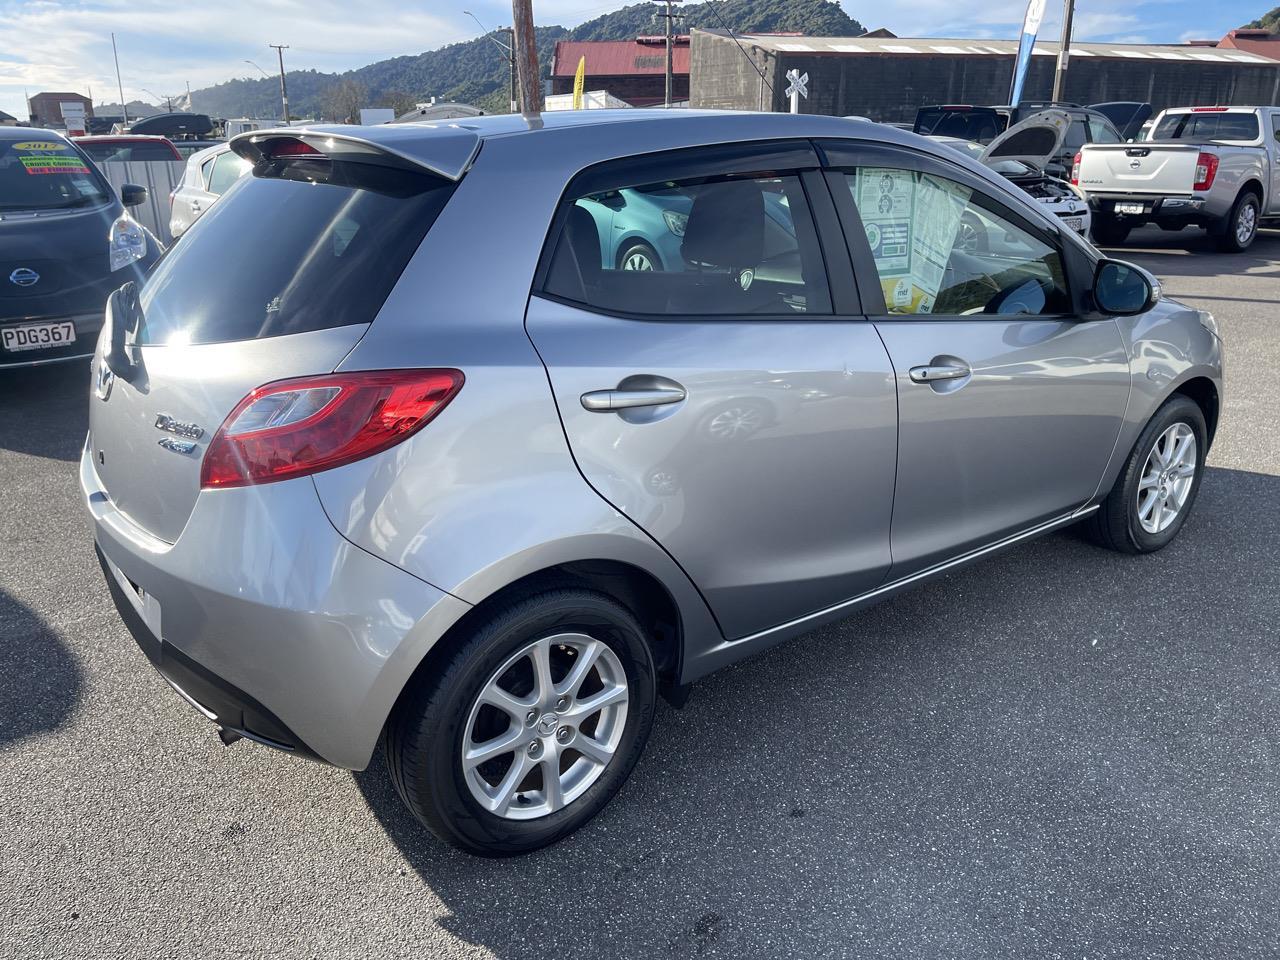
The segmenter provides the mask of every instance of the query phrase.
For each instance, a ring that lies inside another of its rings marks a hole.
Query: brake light
[[[269,141],[263,152],[264,156],[270,159],[278,159],[301,158],[327,160],[327,156],[309,144],[299,139],[283,137]]]
[[[1219,165],[1219,159],[1216,155],[1201,151],[1197,160],[1193,189],[1197,191],[1207,191],[1212,187]]]
[[[1078,151],[1074,156],[1070,179],[1071,185],[1079,186],[1079,180],[1081,167],[1082,153]]]
[[[232,487],[267,483],[319,472],[379,453],[411,436],[436,416],[461,389],[465,377],[457,369],[433,369],[342,373],[280,381],[254,389],[232,410],[209,444],[201,468],[201,488]]]
[[[1191,112],[1197,113],[1226,112],[1229,107],[1221,106],[1212,106],[1208,107],[1195,107],[1191,108]]]

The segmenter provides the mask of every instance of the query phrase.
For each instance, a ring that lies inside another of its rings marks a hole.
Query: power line
[[[774,93],[772,86],[768,81],[764,72],[747,52],[732,30],[720,14],[717,4],[711,0],[707,0],[705,7],[713,13],[747,60],[758,74],[762,82],[769,90],[771,97]]]

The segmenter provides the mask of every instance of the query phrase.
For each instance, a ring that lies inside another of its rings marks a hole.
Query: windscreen
[[[1005,118],[990,110],[956,110],[943,107],[932,107],[918,110],[913,132],[930,136],[945,136],[985,144],[990,142],[1003,131],[1006,125]]]
[[[175,244],[157,266],[142,290],[139,341],[148,344],[197,344],[265,338],[372,321],[456,185],[428,173],[364,163],[310,160],[281,163],[262,162],[252,175],[240,178]]]
[[[1167,115],[1161,119],[1150,136],[1150,140],[1184,140],[1200,143],[1218,140],[1231,140],[1250,141],[1259,138],[1259,129],[1256,115],[1251,113],[1182,113]]]
[[[50,210],[94,206],[108,201],[111,196],[106,185],[90,167],[84,157],[67,142],[46,137],[29,140],[0,140],[0,211]]]

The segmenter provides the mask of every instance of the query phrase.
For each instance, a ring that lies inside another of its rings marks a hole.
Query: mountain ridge
[[[357,107],[390,107],[402,113],[435,95],[438,100],[468,102],[488,112],[505,112],[508,94],[508,60],[492,41],[506,35],[495,32],[414,55],[398,56],[339,73],[299,70],[286,72],[291,112],[299,117],[336,118],[351,116]],[[696,27],[751,32],[798,32],[818,36],[856,36],[866,31],[858,21],[848,16],[835,0],[736,0],[683,4],[681,32]],[[661,32],[656,16],[658,3],[644,2],[632,4],[569,29],[555,24],[535,28],[541,74],[548,77],[552,52],[557,40],[617,40]],[[278,78],[267,78],[237,78],[192,92],[192,110],[218,117],[278,117],[280,105]]]

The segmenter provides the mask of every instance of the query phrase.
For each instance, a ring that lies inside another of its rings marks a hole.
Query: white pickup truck
[[[1087,194],[1092,214],[1092,234],[1099,243],[1121,244],[1133,227],[1151,222],[1171,231],[1193,224],[1205,227],[1227,251],[1240,251],[1252,244],[1261,220],[1280,216],[1280,107],[1185,107],[1163,111],[1156,119],[1146,140],[1120,144],[1086,144],[1076,156],[1071,180]]]

